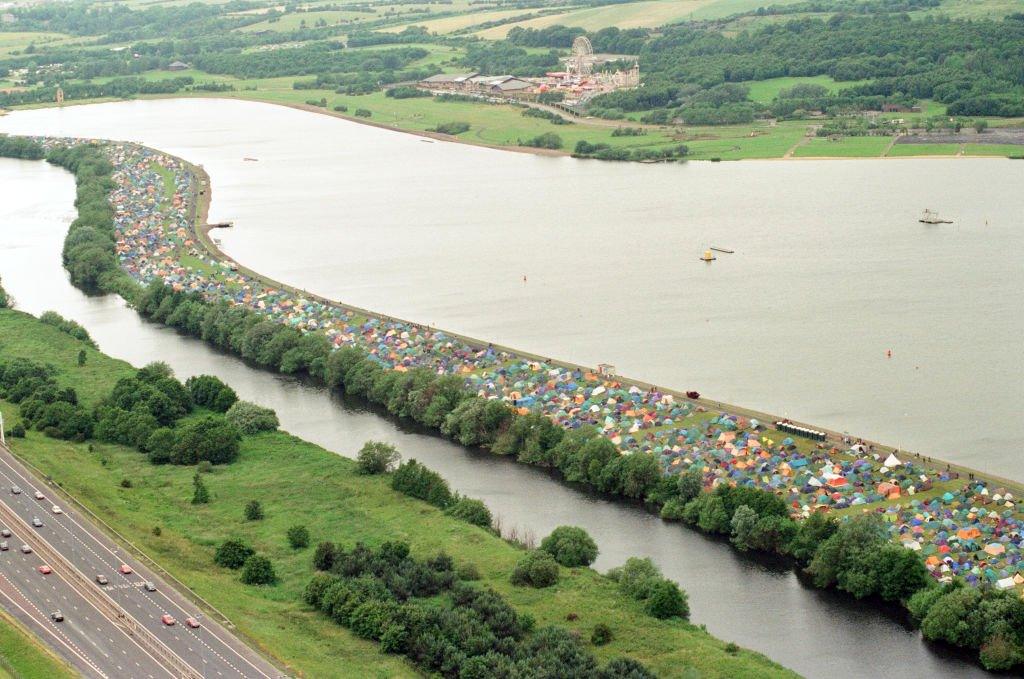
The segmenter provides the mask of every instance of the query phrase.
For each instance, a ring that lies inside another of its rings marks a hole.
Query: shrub
[[[566,567],[589,566],[596,558],[598,554],[598,547],[591,537],[581,528],[573,526],[559,526],[541,541],[540,549],[551,554],[558,563]]]
[[[685,507],[685,503],[678,498],[671,498],[661,507],[660,515],[663,520],[670,521],[680,521],[683,517]]]
[[[689,615],[689,610],[687,596],[676,583],[665,579],[661,579],[652,585],[646,603],[647,612],[654,617],[661,619],[676,617],[687,619]]]
[[[155,465],[166,464],[170,462],[173,449],[176,443],[176,438],[173,431],[169,428],[159,428],[152,432],[146,441],[145,446],[150,463]]]
[[[210,494],[201,477],[196,473],[193,479],[194,488],[194,492],[192,500],[192,504],[207,504],[210,500]]]
[[[372,117],[372,111],[364,108],[357,108],[354,113],[355,116],[360,117],[368,118]]]
[[[159,526],[155,526],[152,530],[152,534],[157,537],[161,536],[162,534],[162,528]]]
[[[520,143],[523,146],[548,149],[556,150],[562,148],[563,144],[562,138],[558,135],[554,133],[544,133],[533,138],[525,140],[521,140]]]
[[[468,562],[464,562],[459,565],[456,571],[457,576],[460,580],[467,581],[474,581],[479,580],[481,576],[478,569],[475,564]]]
[[[177,442],[170,461],[176,464],[194,464],[202,460],[208,460],[214,464],[231,463],[238,457],[240,434],[237,428],[222,416],[207,416],[181,426]]]
[[[556,584],[559,577],[559,565],[550,554],[544,551],[534,550],[526,554],[515,566],[511,575],[512,584],[522,586],[531,586],[537,588],[544,588]]]
[[[245,507],[244,514],[246,521],[258,521],[264,519],[264,514],[261,503],[257,500],[250,500]]]
[[[468,122],[455,121],[443,123],[439,124],[431,131],[454,136],[465,132],[472,128]]]
[[[484,528],[489,528],[492,523],[492,516],[490,511],[482,500],[462,497],[445,510],[447,514],[466,522]]]
[[[251,435],[265,431],[275,431],[279,425],[279,421],[275,412],[271,409],[262,407],[256,404],[245,401],[236,401],[225,413],[226,420],[234,425],[242,435]]]
[[[400,461],[400,455],[394,446],[386,443],[371,440],[364,443],[357,456],[357,466],[359,473],[369,475],[387,473]]]
[[[657,675],[648,670],[640,663],[632,658],[620,657],[612,660],[603,668],[597,674],[597,679],[656,679]],[[682,676],[690,676],[688,673],[684,672]]]
[[[319,571],[330,571],[334,565],[336,553],[336,549],[334,543],[327,541],[319,543],[314,553],[313,562],[315,569]]]
[[[607,575],[618,583],[620,590],[628,596],[635,599],[642,600],[648,597],[653,583],[662,577],[660,571],[650,558],[630,557],[623,566],[610,570]]]
[[[243,567],[247,560],[256,553],[254,550],[242,541],[238,539],[231,538],[224,541],[217,549],[214,556],[214,562],[220,566],[236,570]]]
[[[446,508],[454,502],[454,497],[446,481],[438,474],[420,464],[413,459],[399,466],[392,477],[392,488],[398,491],[427,502],[441,508]]]
[[[25,428],[22,422],[18,421],[20,422],[15,423],[11,431],[11,436],[15,438],[25,438],[26,434]]]
[[[259,555],[252,555],[245,560],[241,576],[241,580],[244,584],[257,585],[267,585],[275,583],[277,578],[272,564],[267,557]]]
[[[308,547],[310,539],[309,531],[305,526],[297,525],[288,529],[287,534],[288,541],[291,547],[296,550]]]
[[[597,623],[594,627],[591,634],[590,642],[596,646],[601,646],[605,645],[613,640],[613,634],[611,629],[606,623]]]
[[[218,378],[210,375],[201,375],[188,378],[185,383],[196,405],[202,406],[218,412],[226,412],[238,399],[237,395],[231,387],[227,385]]]
[[[345,105],[335,105],[333,108],[334,111],[339,112],[347,112],[349,108]]]
[[[123,478],[120,482],[120,487],[125,488],[131,488],[133,484],[132,484],[131,480],[127,478]]]
[[[980,660],[985,669],[992,671],[1009,671],[1017,665],[1024,662],[1024,647],[1014,643],[1006,636],[1002,634],[997,634],[984,643],[980,650]]]

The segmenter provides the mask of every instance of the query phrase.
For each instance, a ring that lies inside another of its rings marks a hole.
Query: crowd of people
[[[707,488],[723,483],[769,489],[785,497],[796,517],[818,512],[876,511],[888,522],[894,540],[920,553],[935,579],[947,581],[957,575],[970,583],[990,583],[1003,589],[1024,586],[1022,555],[1022,514],[1012,493],[979,480],[962,481],[956,472],[924,467],[916,457],[877,452],[873,447],[847,438],[818,441],[778,433],[771,423],[710,409],[697,400],[633,384],[617,376],[520,355],[490,346],[478,346],[434,328],[362,313],[293,290],[276,287],[212,255],[199,240],[193,223],[200,180],[184,163],[161,153],[132,144],[106,143],[104,147],[116,170],[110,201],[115,210],[118,260],[122,268],[143,286],[158,279],[178,290],[197,293],[209,301],[240,305],[302,331],[322,331],[335,347],[358,347],[386,368],[402,371],[417,368],[463,376],[468,389],[482,397],[503,400],[523,414],[538,410],[566,429],[594,425],[624,454],[649,453],[659,459],[665,474],[674,475],[695,467],[702,470]],[[48,144],[76,143],[71,140],[46,140]]]

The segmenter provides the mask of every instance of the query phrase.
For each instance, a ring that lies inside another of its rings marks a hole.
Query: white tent
[[[892,453],[885,459],[884,466],[892,468],[900,466],[903,464],[893,453]]]

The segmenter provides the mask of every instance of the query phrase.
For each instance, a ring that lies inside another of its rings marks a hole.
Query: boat
[[[713,255],[711,250],[706,250],[700,258],[703,261],[708,262],[715,261],[716,257]]]
[[[925,209],[919,222],[929,224],[949,224],[953,223],[952,220],[943,219],[935,212],[934,212],[929,209]]]
[[[243,160],[249,162],[258,162],[258,159],[256,158],[248,157],[244,157]]]
[[[735,250],[728,249],[712,246],[710,249],[717,252],[729,254],[733,254]]]

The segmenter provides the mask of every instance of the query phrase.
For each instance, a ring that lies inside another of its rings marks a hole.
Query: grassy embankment
[[[502,593],[519,610],[534,615],[539,624],[561,624],[580,631],[586,639],[595,622],[609,623],[617,637],[610,645],[593,649],[602,660],[626,654],[647,664],[662,677],[680,676],[692,666],[704,677],[789,677],[795,675],[760,655],[744,650],[729,654],[724,643],[689,623],[657,621],[644,613],[639,604],[620,595],[613,582],[589,569],[564,570],[561,582],[547,591],[511,587],[507,577],[521,550],[483,530],[449,518],[435,508],[392,491],[385,478],[356,475],[353,462],[282,432],[244,439],[237,463],[216,469],[205,478],[214,500],[202,508],[190,505],[192,468],[150,465],[142,454],[127,448],[93,442],[93,446],[57,441],[31,431],[26,439],[14,441],[15,451],[40,469],[234,621],[240,632],[265,652],[305,676],[414,676],[414,671],[400,658],[380,654],[375,645],[355,637],[300,603],[300,592],[311,575],[311,548],[295,552],[286,545],[285,530],[292,525],[306,524],[315,541],[330,539],[349,545],[358,540],[373,544],[396,539],[407,540],[416,553],[427,555],[443,549],[458,561],[476,564],[484,584]],[[80,369],[75,362],[81,343],[25,314],[3,309],[0,314],[0,358],[44,358],[58,369],[58,382],[78,388],[83,402],[92,403],[133,368],[87,347],[87,364]],[[212,565],[214,547],[229,536],[241,536],[273,560],[281,581],[275,587],[251,587],[240,584],[235,573]],[[243,505],[252,498],[262,501],[267,519],[257,522],[242,521]],[[7,421],[16,421],[16,407],[0,401]],[[125,477],[133,482],[131,489],[119,486]],[[569,612],[580,617],[567,623]],[[351,441],[353,450],[363,442]]]
[[[37,638],[27,631],[20,622],[11,617],[4,611],[0,609],[0,679],[70,679],[80,675],[68,665],[40,643]]]

